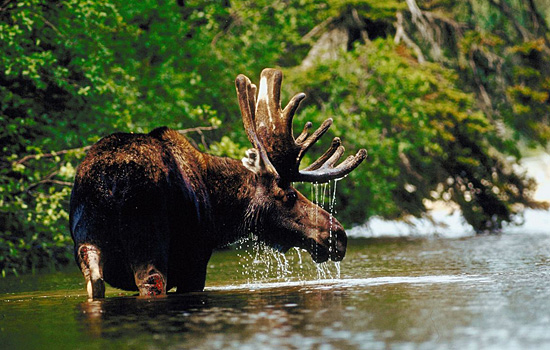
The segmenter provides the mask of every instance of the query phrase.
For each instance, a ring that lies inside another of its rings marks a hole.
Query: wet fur
[[[241,214],[249,207],[248,193],[242,190],[242,182],[253,175],[236,160],[213,157],[199,152],[180,134],[167,128],[159,128],[148,134],[117,133],[104,138],[91,148],[87,156],[78,168],[70,205],[70,227],[75,246],[75,258],[81,267],[81,258],[77,252],[82,245],[95,246],[101,252],[102,274],[105,281],[115,287],[127,290],[138,290],[136,276],[153,266],[166,276],[168,290],[176,285],[178,292],[203,290],[207,263],[213,249],[236,239],[242,228]],[[214,225],[212,218],[224,223],[221,227]],[[229,204],[227,198],[234,198]]]
[[[127,290],[139,290],[140,295],[159,295],[176,286],[179,293],[204,290],[207,264],[213,250],[254,233],[259,240],[282,251],[296,245],[308,250],[315,262],[323,262],[329,258],[328,244],[330,231],[337,232],[343,242],[339,251],[329,257],[334,260],[341,260],[345,251],[345,233],[342,226],[326,212],[295,191],[289,184],[281,184],[277,178],[264,172],[258,174],[248,169],[238,160],[205,154],[193,147],[184,136],[169,128],[158,128],[147,134],[117,133],[106,137],[93,146],[77,170],[70,203],[70,227],[75,246],[75,257],[89,285],[89,298],[98,298],[104,295],[103,280],[115,287]],[[293,193],[293,201],[289,201],[288,193]]]

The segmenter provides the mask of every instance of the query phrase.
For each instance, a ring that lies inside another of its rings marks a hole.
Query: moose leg
[[[78,247],[77,254],[81,270],[86,280],[87,286],[88,298],[90,299],[105,298],[105,285],[103,277],[103,273],[100,250],[93,244],[85,243],[87,244],[82,244]]]
[[[127,247],[126,253],[134,276],[134,281],[139,291],[139,296],[152,296],[165,295],[167,290],[168,250],[168,241],[165,237],[164,231],[156,229],[155,225],[149,226],[143,225],[140,229],[131,230],[136,236],[141,238],[141,240],[133,240]],[[157,222],[158,227],[163,226]]]
[[[177,259],[172,263],[173,268],[171,278],[173,277],[172,284],[176,286],[176,293],[183,293],[201,291],[204,289],[206,279],[207,265],[212,252],[211,250],[201,250],[197,249],[191,252],[183,258]]]
[[[166,295],[166,278],[165,274],[161,272],[152,264],[141,266],[135,269],[134,275],[136,286],[138,287],[140,296],[151,296]]]

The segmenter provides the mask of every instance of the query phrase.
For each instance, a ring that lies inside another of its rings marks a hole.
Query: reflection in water
[[[322,289],[305,291],[294,289],[289,290],[283,289],[277,291],[271,290],[267,293],[244,291],[220,292],[207,292],[179,296],[173,295],[159,299],[142,299],[133,297],[113,298],[97,301],[80,303],[76,315],[85,333],[94,338],[121,339],[131,339],[144,345],[157,345],[179,343],[189,347],[215,347],[222,344],[229,345],[234,342],[247,343],[257,338],[274,341],[273,336],[285,343],[285,337],[307,332],[308,327],[328,326],[343,317],[342,293]]]
[[[396,341],[413,340],[421,343],[440,337],[435,321],[441,322],[442,312],[450,313],[461,299],[448,299],[446,304],[434,302],[434,294],[461,283],[480,283],[481,279],[462,276],[423,276],[425,277],[384,278],[314,281],[302,283],[287,282],[264,285],[241,285],[212,288],[206,292],[183,295],[173,295],[159,299],[142,299],[134,297],[116,298],[78,304],[78,321],[89,336],[106,339],[129,339],[143,347],[179,344],[187,348],[236,348],[247,344],[255,348],[315,348],[323,344],[337,348],[356,347],[368,341],[370,349],[376,343],[382,348]],[[461,317],[452,322],[463,323],[470,319],[469,313],[460,310]]]
[[[79,307],[79,312],[76,314],[82,323],[83,321],[84,328],[89,335],[95,338],[101,337],[102,333],[102,315],[104,312],[103,308],[104,300],[98,301],[87,301],[78,305]]]

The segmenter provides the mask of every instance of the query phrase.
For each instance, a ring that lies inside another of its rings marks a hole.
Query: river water
[[[83,279],[75,267],[63,271],[0,279],[0,348],[7,349],[255,349],[550,349],[550,228],[547,233],[516,232],[498,235],[466,236],[458,238],[424,237],[364,238],[350,239],[347,257],[339,266],[333,263],[320,267],[313,264],[307,253],[291,250],[286,256],[249,249],[231,249],[215,253],[209,266],[206,292],[154,299],[142,299],[116,289],[108,289],[106,300],[87,303]]]

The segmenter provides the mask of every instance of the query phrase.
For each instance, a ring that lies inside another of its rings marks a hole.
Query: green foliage
[[[426,200],[453,201],[460,205],[466,220],[478,231],[499,229],[503,222],[508,222],[525,207],[538,207],[528,196],[535,190],[533,181],[513,172],[505,159],[505,154],[518,154],[514,144],[504,141],[485,114],[476,107],[474,96],[460,90],[458,78],[455,73],[436,64],[419,65],[402,46],[395,46],[388,40],[379,39],[343,55],[338,61],[321,62],[305,71],[294,69],[291,74],[296,90],[306,90],[312,102],[325,101],[309,106],[300,119],[312,119],[319,123],[326,117],[333,117],[335,121],[332,133],[344,136],[346,145],[351,149],[366,148],[370,154],[366,164],[350,174],[351,181],[343,181],[338,192],[343,209],[339,210],[339,218],[358,223],[374,214],[390,218],[403,218],[409,215],[420,216],[426,212]]]
[[[397,11],[408,11],[404,1],[377,1],[371,0],[185,1],[182,7],[174,0],[132,2],[116,0],[6,0],[0,6],[0,230],[0,269],[3,274],[21,272],[38,267],[61,264],[72,259],[67,223],[68,199],[75,168],[85,152],[85,146],[114,131],[146,132],[164,124],[176,129],[213,125],[224,125],[215,131],[188,134],[204,151],[239,158],[250,145],[242,127],[233,82],[236,75],[243,72],[255,80],[263,67],[287,67],[286,87],[291,94],[303,89],[309,96],[295,123],[334,117],[333,135],[341,136],[349,149],[368,148],[369,160],[338,186],[340,217],[347,223],[360,222],[373,215],[395,218],[426,213],[426,200],[454,201],[460,205],[467,220],[478,230],[497,228],[524,207],[538,206],[530,200],[534,183],[515,173],[506,157],[519,155],[514,142],[520,138],[544,144],[550,139],[548,123],[548,41],[532,21],[537,18],[518,10],[514,18],[487,0],[418,2],[427,10],[437,12],[430,23],[444,23],[438,32],[451,40],[441,64],[419,64],[404,46],[394,45],[390,39],[352,40],[359,30],[374,30],[369,39],[392,36]],[[315,39],[335,26],[344,26],[350,34],[347,51],[336,61],[319,62],[308,69],[299,68]],[[491,99],[491,108],[480,108],[480,85]],[[412,34],[429,58],[428,47]],[[521,25],[530,33],[530,38],[521,37]],[[515,9],[518,1],[499,1]],[[503,122],[509,127],[504,133],[499,128]]]
[[[299,16],[299,9],[316,14],[316,2],[240,2],[231,7],[224,1],[207,2],[189,1],[181,8],[176,1],[147,1],[132,3],[121,1],[23,0],[3,2],[0,15],[0,144],[2,157],[0,161],[0,271],[21,271],[70,259],[67,223],[68,188],[73,176],[66,170],[75,168],[83,152],[63,152],[63,157],[45,156],[52,150],[72,149],[87,145],[114,131],[146,132],[157,126],[166,125],[176,129],[222,123],[238,127],[224,127],[223,133],[231,137],[215,143],[220,133],[204,133],[196,140],[199,145],[214,142],[213,149],[217,154],[238,155],[242,147],[235,142],[247,143],[241,124],[233,86],[233,78],[241,72],[256,76],[264,66],[271,66],[289,51],[303,47],[298,41],[316,22],[315,16]]]
[[[363,17],[373,21],[387,21],[392,22],[395,18],[395,12],[406,9],[406,3],[394,0],[387,1],[367,0],[335,0],[327,3],[327,13],[335,17],[340,17],[344,13],[354,10]]]
[[[0,143],[2,157],[0,161],[0,231],[2,235],[0,243],[0,269],[3,273],[68,262],[70,237],[66,234],[68,186],[72,180],[77,154],[65,152],[63,156],[48,154],[50,150],[67,148],[85,143],[121,124],[115,119],[108,122],[105,114],[97,113],[109,85],[102,75],[114,56],[112,51],[104,45],[104,40],[122,25],[113,5],[100,2],[23,0],[4,2],[0,17]],[[38,156],[23,158],[25,154],[35,154]]]
[[[442,33],[449,40],[439,43],[447,52],[452,53],[441,59],[449,68],[456,69],[467,89],[477,94],[485,109],[490,111],[491,117],[505,123],[513,134],[516,140],[526,140],[533,145],[546,146],[550,140],[550,127],[548,121],[550,110],[548,90],[550,79],[550,72],[546,68],[550,63],[550,46],[548,21],[541,15],[541,11],[549,7],[546,3],[527,0],[471,0],[458,2],[434,1],[417,1],[421,7],[437,8],[437,14],[433,14],[441,23],[434,23],[433,30]],[[425,44],[425,40],[419,39]]]
[[[523,65],[514,65],[511,75],[511,80],[506,89],[506,95],[510,106],[506,112],[505,119],[517,131],[531,140],[546,145],[550,140],[550,126],[548,118],[550,114],[550,100],[549,96],[550,86],[550,75],[545,68],[550,64],[550,47],[546,46],[543,38],[527,41],[507,48],[510,55],[523,61]]]
[[[10,163],[2,162],[3,168],[0,168],[0,226],[2,233],[0,240],[0,263],[2,276],[11,271],[15,273],[38,267],[49,266],[53,267],[68,262],[72,254],[70,247],[72,241],[66,231],[68,219],[68,198],[70,194],[70,185],[74,176],[75,169],[71,162],[75,160],[75,155],[67,155],[63,157],[48,154],[43,158],[38,157]]]

